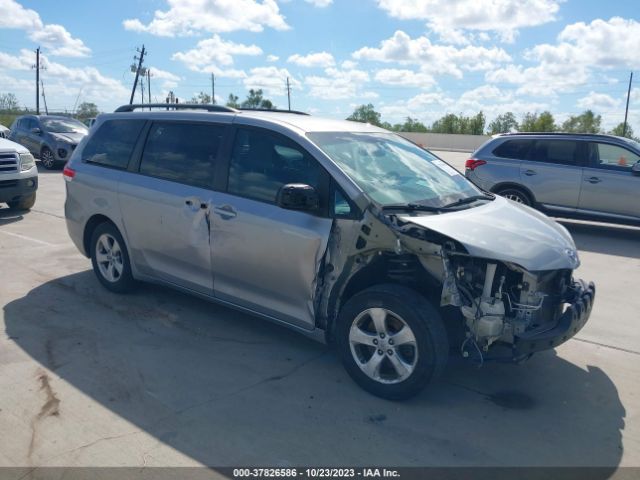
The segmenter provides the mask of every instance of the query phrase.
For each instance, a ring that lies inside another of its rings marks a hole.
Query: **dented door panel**
[[[221,300],[235,304],[309,330],[315,327],[314,299],[317,275],[327,246],[332,220],[297,211],[283,209],[274,205],[232,195],[220,193],[212,212],[213,239],[212,252],[215,296]]]

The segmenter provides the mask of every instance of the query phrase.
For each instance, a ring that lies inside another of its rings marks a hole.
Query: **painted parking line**
[[[0,233],[3,234],[15,237],[20,239],[29,241],[40,244],[45,246],[49,246],[54,247],[59,245],[55,244],[23,235],[17,233],[0,230]]]

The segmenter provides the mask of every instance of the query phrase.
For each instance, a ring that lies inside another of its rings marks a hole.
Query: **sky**
[[[49,110],[72,111],[79,102],[94,102],[101,111],[110,111],[128,102],[134,77],[130,67],[143,44],[148,52],[143,65],[151,70],[151,100],[163,102],[170,90],[183,102],[202,91],[211,94],[211,73],[215,76],[216,100],[223,104],[231,92],[244,100],[250,88],[260,89],[280,108],[287,108],[286,78],[291,84],[291,108],[333,118],[346,118],[358,105],[372,103],[386,121],[397,123],[409,116],[429,124],[447,113],[470,115],[482,110],[489,120],[509,110],[519,118],[526,112],[551,111],[559,121],[590,108],[602,116],[604,128],[609,129],[623,121],[630,71],[640,68],[640,23],[637,0],[343,0],[58,0],[0,0],[0,93],[14,93],[22,106],[35,108],[35,48],[41,46],[43,70],[41,74]],[[631,91],[630,124],[640,131],[640,71]]]

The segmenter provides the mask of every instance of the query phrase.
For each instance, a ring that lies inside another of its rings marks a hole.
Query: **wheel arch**
[[[502,182],[493,186],[490,191],[493,193],[497,193],[502,190],[509,188],[518,190],[522,192],[528,196],[532,203],[533,206],[537,204],[536,198],[532,191],[527,187],[519,183],[513,182]]]

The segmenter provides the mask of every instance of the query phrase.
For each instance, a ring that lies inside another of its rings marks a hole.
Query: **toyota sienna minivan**
[[[383,398],[402,399],[414,395],[443,372],[451,351],[477,362],[488,360],[522,361],[538,351],[553,348],[574,336],[587,320],[593,306],[595,287],[571,276],[579,263],[575,245],[567,230],[538,211],[479,189],[441,159],[395,134],[368,124],[324,119],[294,112],[238,110],[219,106],[172,106],[169,111],[142,111],[128,105],[99,118],[87,137],[75,150],[63,173],[66,183],[65,221],[74,244],[90,259],[99,282],[113,292],[128,293],[137,281],[160,283],[256,315],[335,345],[348,373],[364,389]]]

